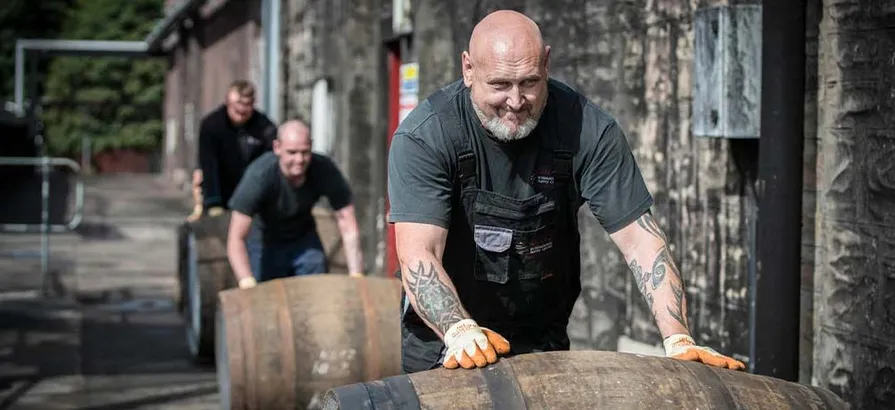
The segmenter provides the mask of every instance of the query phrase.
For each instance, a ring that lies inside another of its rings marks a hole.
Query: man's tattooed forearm
[[[677,280],[671,280],[670,283],[673,297],[673,301],[671,305],[667,306],[668,313],[680,324],[686,328],[688,328],[687,323],[686,316],[684,312],[684,304],[683,300],[684,294],[682,280],[678,274]]]
[[[421,260],[416,269],[408,267],[409,274],[408,281],[408,291],[414,295],[418,312],[423,318],[438,328],[444,334],[451,325],[465,318],[458,299],[447,284],[441,280],[434,264],[430,262],[428,271]]]
[[[661,230],[651,212],[647,212],[637,220],[638,225],[652,235],[662,240],[667,243],[667,238],[664,232]]]

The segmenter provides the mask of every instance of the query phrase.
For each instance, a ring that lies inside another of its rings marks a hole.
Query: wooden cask
[[[467,370],[448,370],[443,368],[340,387],[328,391],[324,399],[324,409],[515,409],[701,409],[846,409],[845,403],[828,390],[738,371],[710,367],[703,364],[659,357],[600,351],[567,351],[527,354],[503,359],[485,369]]]
[[[178,270],[179,288],[178,305],[184,320],[186,336],[191,357],[196,361],[202,363],[211,362],[214,357],[215,338],[215,311],[217,304],[217,292],[237,286],[236,282],[226,254],[226,244],[231,212],[227,211],[222,215],[215,217],[204,216],[197,221],[190,223],[185,223],[178,228]],[[333,212],[327,208],[318,206],[311,211],[328,261],[331,273],[347,272],[347,268],[341,238]]]
[[[221,407],[225,409],[304,409],[321,407],[323,394],[334,387],[392,376],[400,373],[400,282],[391,278],[354,278],[346,275],[322,274],[279,279],[263,283],[250,290],[231,289],[220,293],[217,330],[217,370]]]
[[[182,307],[186,336],[191,357],[199,363],[211,362],[214,357],[215,315],[218,292],[236,286],[236,281],[227,258],[226,247],[227,232],[231,213],[227,212],[222,215],[214,217],[205,216],[187,226],[185,236],[185,271],[182,275],[184,280],[181,285],[183,297]]]

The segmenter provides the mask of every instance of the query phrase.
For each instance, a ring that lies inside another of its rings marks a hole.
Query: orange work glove
[[[692,338],[685,334],[674,334],[665,339],[663,343],[667,357],[683,360],[700,362],[712,366],[737,370],[745,369],[745,365],[741,362],[737,360],[723,355],[708,347],[697,346]]]
[[[451,326],[445,334],[444,340],[447,347],[447,352],[444,362],[444,368],[454,369],[460,366],[466,369],[480,368],[496,362],[499,354],[507,354],[510,350],[509,342],[500,335],[486,328],[479,326],[473,319],[464,319]]]

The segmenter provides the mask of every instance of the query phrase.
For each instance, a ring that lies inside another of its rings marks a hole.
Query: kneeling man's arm
[[[355,214],[355,208],[352,203],[335,211],[335,215],[342,240],[347,264],[350,276],[363,276],[363,254],[361,246],[357,220]]]
[[[245,242],[251,227],[252,221],[251,217],[235,210],[231,212],[231,219],[228,232],[227,247],[227,256],[232,269],[237,280],[242,288],[247,287],[242,284],[249,282],[253,277],[248,254]]]

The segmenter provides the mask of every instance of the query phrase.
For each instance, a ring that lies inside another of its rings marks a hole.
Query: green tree
[[[158,148],[162,134],[161,115],[164,86],[165,60],[157,58],[133,59],[118,57],[53,57],[48,74],[45,97],[44,114],[48,147],[51,155],[71,155],[80,152],[83,137],[91,138],[93,153],[108,149],[132,149],[148,151]],[[69,39],[142,41],[163,13],[162,0],[78,0],[63,24],[62,36]]]
[[[17,38],[56,38],[59,33],[63,19],[74,0],[0,0],[0,80],[0,101],[12,101],[14,94],[15,46]],[[38,68],[44,73],[47,67],[46,61]]]

